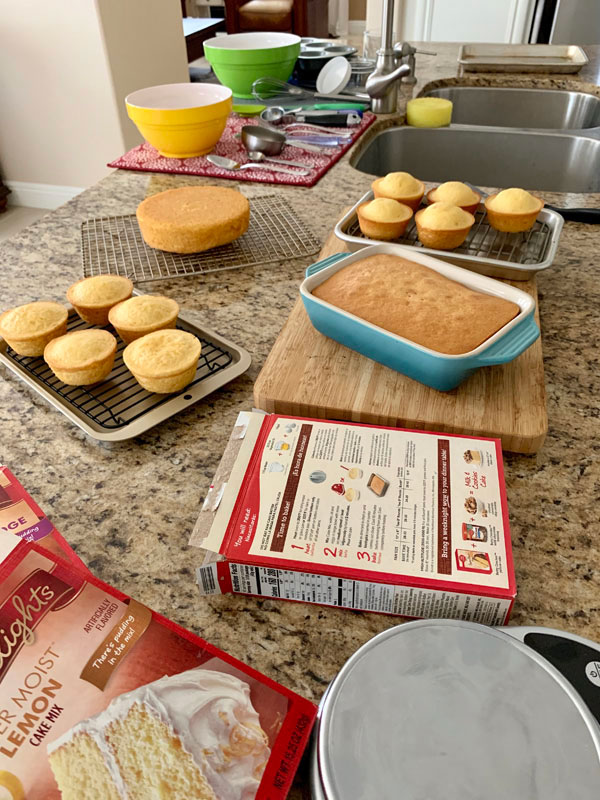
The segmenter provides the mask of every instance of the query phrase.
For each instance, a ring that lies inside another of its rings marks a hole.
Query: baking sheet
[[[503,233],[493,230],[486,221],[485,205],[481,202],[475,214],[476,221],[464,244],[457,248],[445,251],[423,247],[417,237],[416,226],[413,217],[403,236],[392,243],[412,248],[417,248],[418,252],[431,255],[445,261],[491,277],[513,280],[528,280],[541,271],[550,267],[554,260],[564,220],[559,214],[548,209],[542,209],[531,231],[523,233]],[[360,230],[357,215],[358,206],[373,199],[373,192],[369,191],[345,214],[335,227],[335,235],[353,251],[372,244],[381,244],[386,242],[365,237]]]
[[[113,369],[106,380],[89,387],[68,386],[55,377],[42,358],[17,356],[0,338],[0,362],[15,375],[88,435],[98,440],[115,442],[130,439],[144,432],[197,402],[245,372],[252,361],[248,352],[209,329],[195,325],[179,315],[177,327],[190,332],[202,340],[202,352],[194,380],[179,393],[164,395],[148,392],[140,386],[125,366],[121,356],[126,344],[117,336],[118,345]],[[68,330],[94,327],[83,321],[70,309]]]
[[[583,49],[575,45],[530,44],[518,45],[496,44],[465,44],[460,47],[458,61],[465,71],[480,72],[518,72],[577,73],[589,60]]]

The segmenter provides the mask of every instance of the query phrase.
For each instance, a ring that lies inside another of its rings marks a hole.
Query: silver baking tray
[[[133,438],[190,406],[242,374],[249,368],[251,361],[249,353],[206,327],[198,327],[180,316],[176,327],[190,332],[199,338],[202,344],[202,350],[195,378],[186,388],[175,394],[163,395],[149,392],[142,388],[125,366],[121,355],[126,345],[117,337],[118,345],[113,369],[106,380],[92,386],[68,386],[56,378],[42,357],[26,357],[18,355],[0,338],[0,362],[88,435],[102,441],[117,442]],[[68,330],[79,330],[91,327],[71,309],[68,320]]]
[[[409,224],[403,236],[392,242],[410,248],[418,248],[420,252],[429,254],[445,261],[491,277],[513,280],[527,280],[552,265],[563,225],[563,218],[557,213],[547,209],[542,209],[532,229],[524,233],[501,233],[490,227],[482,202],[474,214],[476,221],[463,245],[451,251],[444,251],[423,247],[418,239],[414,218]],[[386,243],[380,240],[369,239],[363,235],[358,224],[357,209],[359,205],[374,198],[373,192],[369,191],[348,211],[335,227],[335,234],[353,252],[369,245]]]
[[[476,72],[534,72],[557,73],[577,73],[589,60],[582,47],[572,45],[532,44],[517,45],[495,44],[464,44],[459,48],[458,62],[465,71]]]

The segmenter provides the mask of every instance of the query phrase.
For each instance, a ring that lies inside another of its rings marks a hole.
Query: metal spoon
[[[340,140],[337,144],[347,141],[350,141],[352,134],[350,133],[327,132],[322,126],[312,124],[305,122],[297,122],[296,116],[284,116],[273,122],[261,114],[261,121],[271,130],[281,130],[286,131],[294,129],[302,129],[313,137],[336,138]]]
[[[211,154],[206,156],[207,161],[220,168],[233,171],[245,169],[261,169],[297,176],[305,176],[309,174],[309,170],[305,168],[301,170],[293,169],[287,169],[283,167],[250,163],[244,164],[240,164],[232,159],[216,155]]]
[[[282,150],[286,143],[292,143],[285,133],[278,131],[273,128],[260,125],[252,125],[248,126],[244,126],[241,131],[241,138],[244,145],[247,150],[262,152],[269,156],[278,155]],[[320,147],[308,143],[298,144],[294,140],[293,144],[302,150],[320,153],[327,152]],[[327,146],[330,144],[328,141],[319,139],[319,145]],[[330,143],[337,145],[337,141]],[[301,141],[305,142],[305,136]]]
[[[303,169],[313,169],[302,163],[292,161],[267,157],[264,153],[256,151],[248,151],[248,158],[254,162],[267,162],[286,165]]]
[[[345,134],[334,132],[326,133],[322,131],[313,131],[311,126],[304,123],[292,123],[282,128],[286,135],[295,135],[299,136],[310,137],[311,141],[327,140],[332,144],[345,144],[350,142],[352,138],[351,134]]]

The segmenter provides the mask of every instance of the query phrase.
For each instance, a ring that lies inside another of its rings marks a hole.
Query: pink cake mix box
[[[177,800],[279,800],[285,798],[310,734],[317,707],[246,665],[38,545],[21,541],[0,567],[0,794],[14,800],[97,800],[101,798],[162,797]]]
[[[10,470],[6,466],[0,465],[0,562],[15,548],[20,539],[31,542],[39,542],[49,551],[69,560],[79,568],[87,571],[87,567],[73,550]]]
[[[189,543],[203,549],[203,558],[195,573],[202,594],[234,592],[415,617],[459,618],[494,625],[506,623],[516,594],[500,440],[284,416],[241,412]]]

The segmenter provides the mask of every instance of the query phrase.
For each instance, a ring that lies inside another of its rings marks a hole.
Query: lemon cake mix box
[[[21,541],[0,566],[0,797],[15,800],[137,800],[160,797],[172,800],[280,800],[286,796],[315,719],[317,707],[232,657],[38,545]]]
[[[415,617],[457,618],[496,625],[506,623],[516,594],[501,450],[499,440],[249,412],[241,412],[200,514],[189,543],[203,549],[196,571],[198,587],[203,594],[235,592]]]
[[[9,468],[0,464],[0,562],[16,547],[20,540],[40,543],[48,550],[70,561],[81,569],[87,570],[85,565],[31,497]]]

